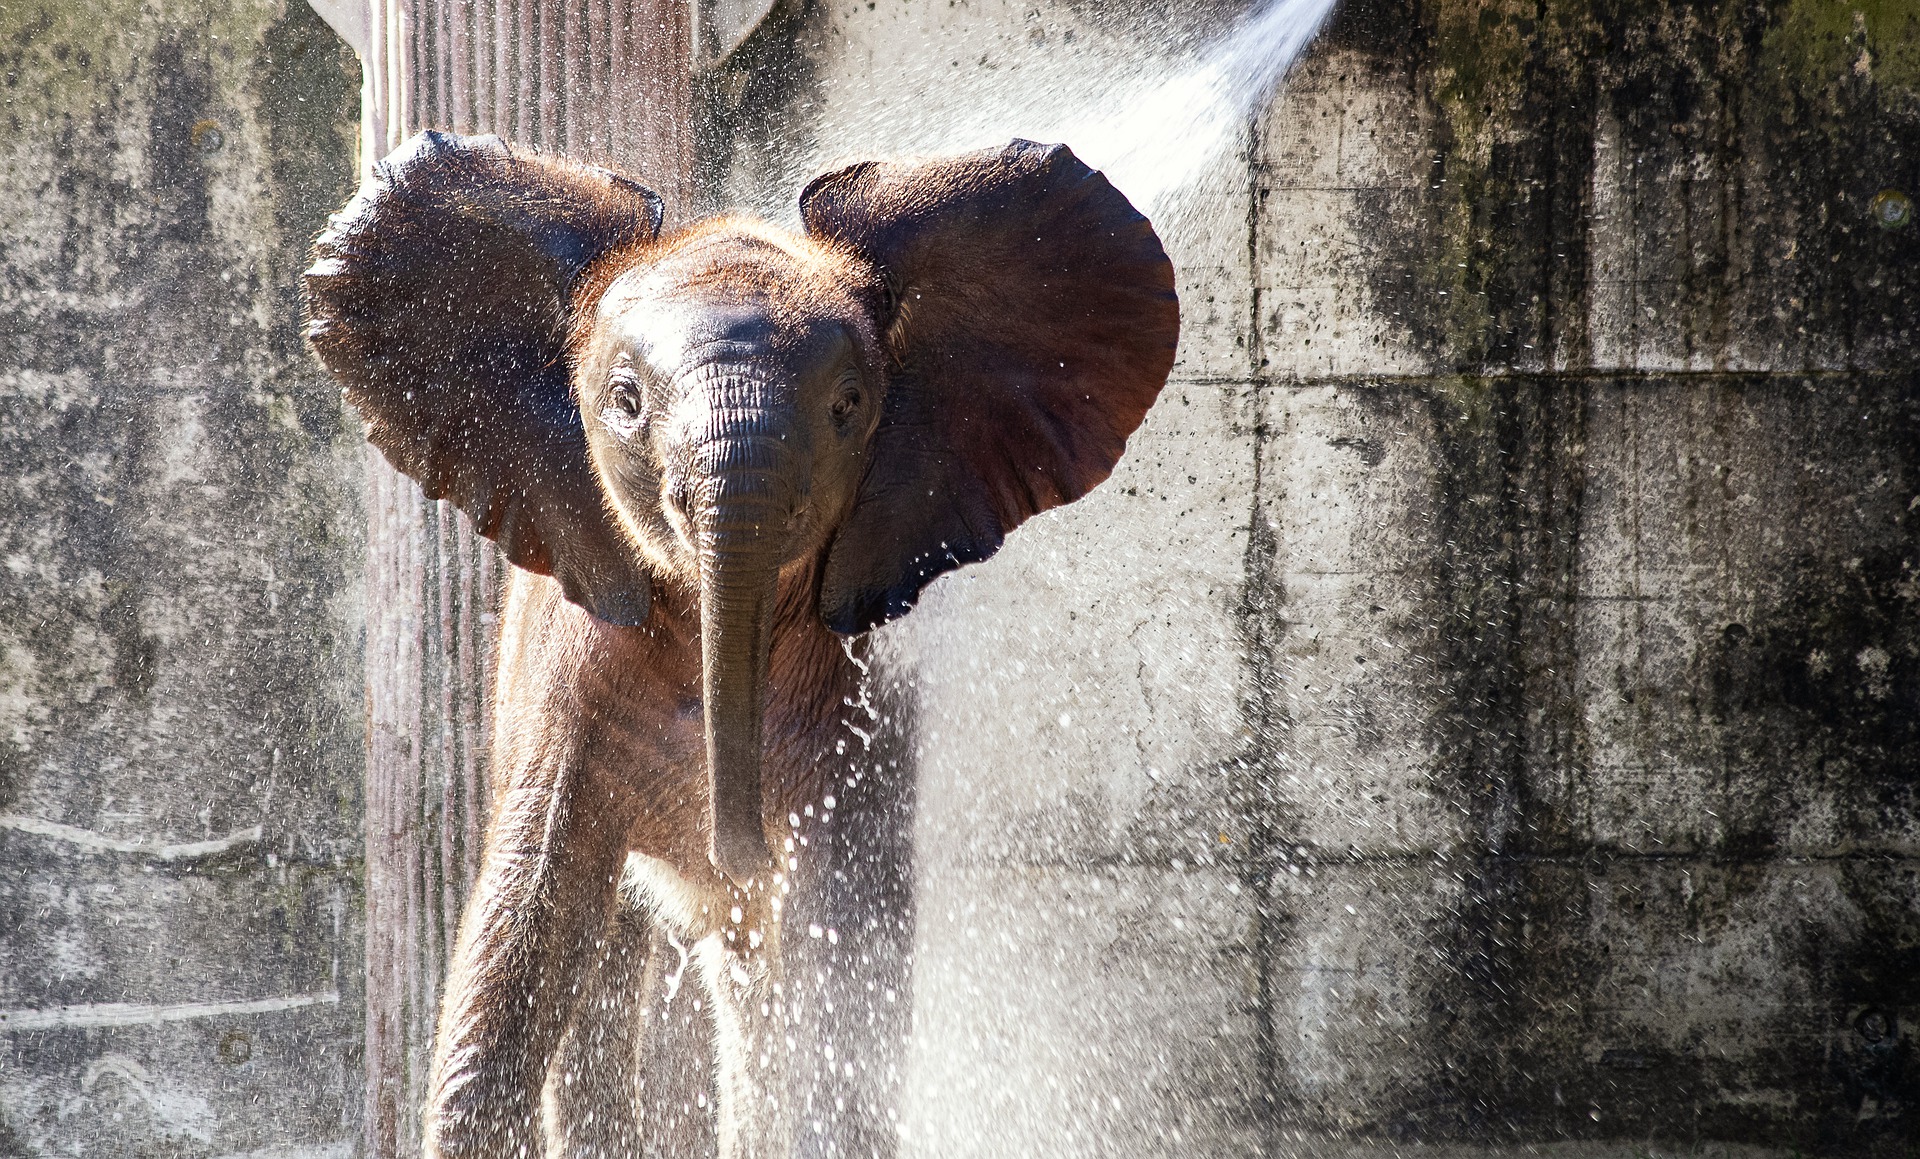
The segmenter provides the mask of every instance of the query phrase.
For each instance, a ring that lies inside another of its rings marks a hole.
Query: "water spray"
[[[1249,116],[1270,98],[1330,14],[1337,0],[1271,0],[1202,50],[1198,64],[1167,78],[1139,84],[1114,103],[1115,111],[1066,123],[1045,139],[1066,141],[1086,162],[1100,169],[1143,211],[1152,214],[1169,195],[1204,174],[1211,159],[1234,138]]]

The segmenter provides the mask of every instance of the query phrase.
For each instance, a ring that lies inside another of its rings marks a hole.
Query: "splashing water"
[[[811,130],[833,148],[825,154],[804,153],[790,157],[791,171],[765,186],[758,208],[776,218],[792,213],[789,189],[828,167],[888,154],[936,155],[1004,145],[1010,137],[1068,144],[1085,162],[1102,170],[1144,213],[1163,213],[1206,180],[1220,154],[1242,138],[1252,113],[1267,102],[1325,21],[1338,0],[1265,0],[1224,32],[1187,51],[1175,43],[1152,43],[1137,33],[1110,36],[1081,24],[1070,31],[1080,35],[1041,37],[1055,27],[1028,23],[1035,49],[971,22],[927,26],[924,38],[883,37],[862,46],[872,58],[864,82],[831,94]],[[979,67],[962,66],[977,56]]]
[[[1142,210],[1151,213],[1171,193],[1196,179],[1235,136],[1250,114],[1269,98],[1329,15],[1337,0],[1272,0],[1203,50],[1198,65],[1171,77],[1139,85],[1115,102],[1116,112],[1067,124],[1045,138],[1066,141],[1087,163],[1101,169]]]

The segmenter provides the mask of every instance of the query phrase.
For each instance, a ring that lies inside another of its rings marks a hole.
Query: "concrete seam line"
[[[341,999],[337,990],[262,999],[219,1002],[194,1002],[170,1004],[96,1003],[40,1009],[0,1010],[0,1031],[19,1032],[55,1028],[87,1028],[137,1026],[224,1016],[272,1013],[319,1005],[338,1005]]]
[[[14,815],[0,815],[0,828],[48,838],[92,850],[143,855],[168,862],[216,856],[257,843],[263,838],[263,825],[255,825],[220,838],[197,842],[164,844],[115,838],[90,830],[37,818]]]
[[[215,1159],[353,1159],[353,1144],[347,1140],[333,1144],[283,1144],[277,1147],[260,1147],[254,1151],[231,1151],[225,1155],[215,1155]]]
[[[227,1153],[215,1159],[352,1159],[354,1145],[350,1140],[329,1143],[277,1145],[243,1152]]]

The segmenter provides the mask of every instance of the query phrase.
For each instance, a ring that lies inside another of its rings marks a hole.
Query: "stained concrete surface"
[[[1915,508],[1920,506],[1920,227],[1880,229],[1867,212],[1880,189],[1920,196],[1920,10],[1901,4],[1371,1],[1344,5],[1283,93],[1158,222],[1180,274],[1185,332],[1174,378],[1112,479],[1082,503],[1032,521],[993,561],[935,583],[917,613],[876,638],[883,677],[905,689],[917,757],[914,1021],[900,1111],[908,1155],[1910,1155],[1920,1134],[1920,847],[1916,846]],[[785,217],[805,176],[860,155],[974,146],[1079,93],[1118,94],[1142,51],[1185,60],[1181,28],[1220,27],[1230,7],[861,0],[787,9],[713,85],[720,195]]]
[[[358,67],[307,7],[264,0],[162,5],[24,0],[0,5],[0,666],[0,1155],[346,1157],[354,1152],[360,1106],[360,804],[361,747],[359,443],[330,384],[302,348],[295,281],[308,240],[353,186]]]

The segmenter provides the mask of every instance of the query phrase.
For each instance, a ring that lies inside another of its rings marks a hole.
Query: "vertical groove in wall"
[[[610,138],[617,135],[624,120],[621,105],[622,76],[626,66],[626,43],[628,22],[630,14],[625,5],[612,0],[608,0],[607,88],[603,110],[607,121]]]
[[[511,134],[515,131],[509,94],[511,43],[509,36],[509,16],[511,0],[489,0],[485,14],[490,26],[487,32],[493,51],[490,64],[492,85],[491,98],[492,119],[496,128],[504,134]]]
[[[511,126],[517,140],[530,142],[535,139],[536,128],[535,117],[536,41],[534,31],[534,0],[513,0],[513,21],[510,29],[502,29],[502,34],[514,40],[515,86],[511,99],[513,107],[513,122]]]
[[[496,552],[450,504],[425,501],[415,484],[368,450],[367,1075],[364,1148],[368,1157],[416,1156],[442,976],[457,935],[460,906],[479,869],[487,793],[486,746],[491,730],[490,690],[501,568]],[[570,152],[629,172],[655,186],[675,207],[685,200],[691,166],[691,83],[685,6],[671,0],[375,0],[370,47],[366,159],[379,159],[419,128],[496,133],[524,147]],[[628,21],[656,35],[630,46],[624,26]]]
[[[1283,594],[1275,567],[1279,545],[1268,502],[1264,464],[1269,435],[1261,370],[1263,300],[1259,278],[1251,276],[1247,326],[1247,372],[1252,389],[1252,488],[1240,615],[1251,684],[1243,709],[1252,739],[1238,761],[1240,807],[1248,818],[1248,843],[1240,878],[1256,900],[1252,969],[1255,977],[1253,1021],[1255,1089],[1252,1110],[1257,1120],[1260,1155],[1268,1153],[1278,1120],[1278,1047],[1273,1007],[1273,962],[1282,916],[1276,913],[1272,883],[1277,824],[1270,786],[1280,777],[1273,755],[1280,751],[1283,709],[1278,701],[1276,651]],[[1248,118],[1245,174],[1248,193],[1246,227],[1248,271],[1260,269],[1261,160],[1262,114],[1256,111]]]
[[[609,138],[607,69],[603,60],[608,38],[607,0],[586,0],[586,55],[584,95],[588,98],[583,104],[582,119],[586,125],[586,154],[597,159],[605,157],[605,147]]]
[[[442,42],[447,46],[450,67],[436,69],[439,101],[433,119],[449,121],[455,127],[464,128],[472,124],[469,90],[467,57],[472,49],[463,6],[440,4],[437,8],[438,26],[443,32]]]
[[[400,478],[368,447],[368,636],[367,643],[368,777],[366,790],[367,938],[367,983],[366,1030],[367,1098],[363,1122],[370,1155],[392,1155],[404,1075],[403,1004],[391,999],[404,991],[405,950],[398,944],[405,926],[392,920],[396,905],[404,902],[404,893],[394,890],[404,828],[396,814],[396,786],[404,769],[399,731],[391,709],[398,699],[400,653],[409,638],[402,624],[393,622],[406,606],[400,595],[403,538],[396,533],[393,505]]]

